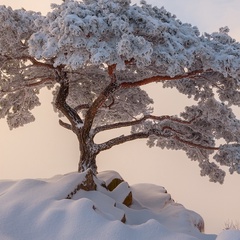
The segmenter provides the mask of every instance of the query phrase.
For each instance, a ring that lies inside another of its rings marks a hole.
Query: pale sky
[[[125,144],[105,152],[100,155],[97,162],[100,171],[111,169],[117,171],[131,184],[145,182],[157,184],[165,187],[175,201],[182,204],[187,208],[197,212],[205,219],[206,233],[218,233],[224,228],[224,224],[230,220],[240,223],[240,175],[227,175],[224,185],[210,183],[207,177],[200,177],[198,164],[189,160],[183,152],[175,151],[164,151],[158,148],[149,149],[143,140]],[[12,131],[8,129],[5,119],[0,121],[0,130],[1,134],[0,141],[1,147],[0,170],[0,179],[33,178],[41,178],[76,171],[79,157],[78,144],[73,134],[58,126],[58,119],[52,110],[50,93],[42,92],[42,106],[36,109],[36,122]],[[213,32],[224,26],[230,26],[230,35],[240,41],[240,16],[239,12],[240,6],[240,0],[148,0],[152,5],[163,6],[170,12],[175,14],[183,22],[188,22],[199,27],[200,32]],[[177,114],[187,104],[191,104],[187,98],[173,94],[167,90],[161,91],[161,85],[156,91],[156,84],[148,87],[150,94],[156,101],[156,114]],[[11,6],[15,8],[24,8],[30,10],[41,11],[45,14],[49,9],[50,2],[61,3],[61,0],[44,0],[40,1],[24,0],[0,0],[0,4]],[[236,108],[236,114],[240,117],[240,110]],[[112,133],[108,133],[107,137],[111,137]]]

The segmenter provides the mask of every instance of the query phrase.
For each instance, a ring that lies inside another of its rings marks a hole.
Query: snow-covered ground
[[[196,213],[186,209],[180,204],[174,202],[163,187],[150,184],[140,184],[129,187],[116,172],[103,172],[93,179],[90,171],[82,173],[73,173],[56,176],[50,179],[28,179],[16,181],[4,180],[0,181],[0,240],[73,240],[77,239],[90,240],[96,239],[101,240],[125,240],[129,239],[144,240],[148,239],[155,240],[161,239],[166,240],[195,240],[199,239],[206,240],[240,240],[240,231],[235,230],[222,232],[218,237],[215,235],[209,235],[199,232],[204,230],[203,219]],[[96,189],[91,191],[85,191],[87,188]]]

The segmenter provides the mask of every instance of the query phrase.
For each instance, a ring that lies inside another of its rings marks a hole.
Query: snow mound
[[[240,240],[240,230],[226,230],[221,233],[219,235],[216,240]]]
[[[89,239],[110,240],[122,240],[131,239],[144,240],[148,239],[155,240],[173,240],[177,239],[182,240],[211,240],[216,239],[216,235],[209,235],[199,232],[203,226],[203,219],[196,213],[185,209],[182,205],[174,203],[170,196],[163,187],[150,184],[140,184],[130,187],[121,177],[118,173],[109,171],[100,173],[97,177],[93,176],[90,170],[83,173],[73,173],[56,176],[50,179],[28,179],[16,181],[0,181],[0,240],[39,240],[54,239],[61,240]],[[227,239],[223,236],[220,240]],[[111,185],[111,189],[107,188]]]

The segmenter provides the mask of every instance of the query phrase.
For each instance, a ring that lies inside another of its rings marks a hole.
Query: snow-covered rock
[[[16,181],[0,181],[0,240],[44,240],[48,239],[55,240],[93,239],[106,240],[122,240],[131,239],[144,240],[146,239],[157,240],[161,239],[168,240],[178,239],[183,240],[211,240],[216,239],[216,235],[208,235],[204,234],[199,231],[199,224],[203,223],[202,218],[197,214],[184,208],[183,206],[174,202],[164,188],[150,184],[140,184],[130,187],[121,177],[118,173],[109,171],[101,173],[96,177],[91,175],[90,170],[83,173],[73,173],[56,176],[50,179],[28,179]],[[106,188],[115,179],[120,179],[119,183],[111,191]],[[125,200],[131,194],[131,204],[129,207],[124,204]],[[87,186],[89,186],[96,190],[87,191],[83,189]]]

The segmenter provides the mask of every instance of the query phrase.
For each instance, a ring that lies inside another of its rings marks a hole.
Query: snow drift
[[[0,240],[44,240],[48,239],[67,240],[83,239],[118,240],[135,239],[139,240],[154,239],[175,240],[177,239],[190,240],[204,239],[209,240],[217,239],[215,235],[207,235],[200,232],[203,231],[203,220],[197,213],[187,210],[181,205],[174,202],[171,197],[164,188],[150,184],[139,184],[130,187],[116,172],[109,171],[100,173],[97,177],[93,176],[90,170],[83,173],[73,173],[56,176],[50,179],[28,179],[16,181],[4,180],[0,181]],[[227,239],[224,232],[223,237],[219,236],[218,240]]]

